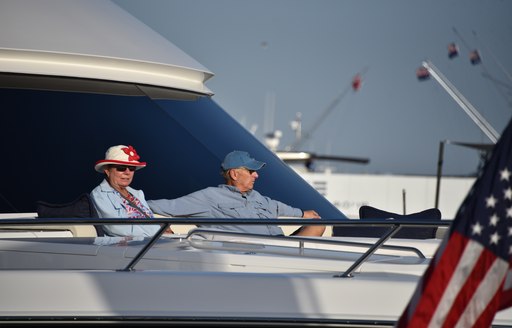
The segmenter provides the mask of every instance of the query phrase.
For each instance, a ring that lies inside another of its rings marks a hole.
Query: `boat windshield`
[[[132,184],[134,188],[143,190],[147,199],[175,198],[206,187],[224,183],[220,174],[220,163],[226,154],[235,149],[247,150],[254,157],[267,163],[257,183],[257,189],[264,194],[296,207],[312,208],[330,218],[346,218],[340,211],[286,165],[209,97],[181,91],[133,84],[72,78],[48,77],[0,73],[0,96],[2,100],[2,118],[0,122],[0,134],[4,159],[0,173],[0,213],[14,213],[35,212],[37,200],[57,204],[70,202],[79,195],[90,192],[104,178],[94,170],[94,162],[103,158],[105,150],[114,144],[132,144],[148,165],[144,170],[138,171]]]

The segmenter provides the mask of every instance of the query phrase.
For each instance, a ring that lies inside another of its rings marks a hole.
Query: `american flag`
[[[512,273],[511,269],[512,235],[512,120],[495,146],[491,156],[459,209],[454,221],[422,278],[417,285],[416,290],[397,323],[397,327],[489,327],[497,311],[512,306]]]

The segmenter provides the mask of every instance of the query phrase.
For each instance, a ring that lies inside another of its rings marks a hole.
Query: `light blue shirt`
[[[303,213],[301,209],[295,208],[262,195],[254,190],[242,194],[236,187],[223,184],[216,187],[209,187],[175,199],[170,199],[148,200],[148,203],[153,212],[163,215],[202,218],[278,218],[279,216],[296,217],[302,217]],[[209,225],[210,228],[241,232],[271,235],[284,235],[282,228],[272,225]]]
[[[128,205],[128,202],[121,196],[119,192],[112,188],[105,178],[101,184],[92,190],[91,194],[91,198],[100,218],[144,218],[145,216],[133,207]],[[108,236],[122,236],[145,237],[152,237],[159,229],[160,225],[104,225],[103,228]],[[136,199],[136,203],[149,217],[154,217],[153,213],[147,203],[145,199],[143,191],[127,187],[127,189]]]

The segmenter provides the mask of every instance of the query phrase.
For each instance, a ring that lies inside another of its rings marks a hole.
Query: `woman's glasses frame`
[[[136,168],[135,166],[123,165],[111,165],[111,167],[116,169],[116,171],[121,172],[127,171],[126,170],[126,169],[131,170],[129,171],[133,172],[137,169]]]

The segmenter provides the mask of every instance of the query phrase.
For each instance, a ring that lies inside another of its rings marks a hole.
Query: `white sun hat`
[[[97,161],[95,165],[95,170],[98,172],[103,173],[103,167],[110,164],[117,165],[123,165],[134,166],[138,170],[146,166],[146,162],[139,162],[140,157],[135,150],[131,145],[127,146],[123,145],[117,145],[111,147],[107,150],[105,155],[105,159]]]

